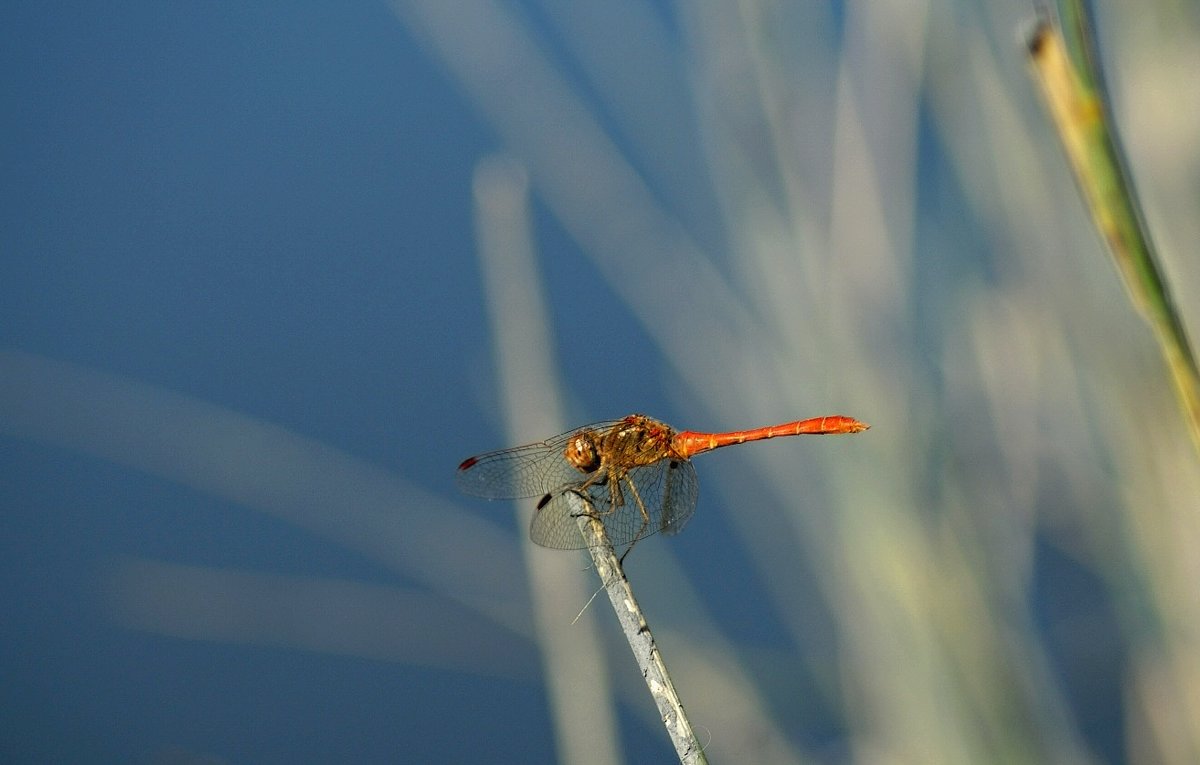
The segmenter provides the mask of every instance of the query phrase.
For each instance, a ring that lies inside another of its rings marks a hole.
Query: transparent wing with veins
[[[694,467],[689,461],[665,458],[652,464],[630,468],[604,468],[607,474],[582,490],[570,488],[547,494],[539,504],[530,527],[531,540],[540,545],[558,549],[582,549],[586,546],[580,533],[576,516],[581,505],[588,506],[605,528],[610,541],[617,548],[656,533],[674,534],[681,530],[694,513],[698,497],[698,483]],[[581,495],[587,502],[572,502],[571,497]]]
[[[591,430],[604,432],[621,421],[606,421],[572,430],[541,442],[495,451],[469,458],[459,465],[456,477],[457,485],[464,493],[489,499],[513,499],[539,496],[582,485],[590,477],[566,461],[564,453],[570,440],[581,431]]]

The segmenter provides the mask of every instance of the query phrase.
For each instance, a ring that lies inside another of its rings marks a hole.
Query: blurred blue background
[[[696,633],[655,560],[670,555],[708,612],[722,653],[681,663],[675,682],[693,711],[751,697],[759,730],[698,715],[722,761],[1185,761],[1200,748],[1200,710],[1179,706],[1200,687],[1193,555],[1196,470],[1153,348],[1089,230],[1040,112],[1012,31],[1034,14],[1027,4],[928,3],[889,11],[914,22],[890,27],[859,7],[717,4],[400,3],[7,3],[0,13],[3,171],[0,175],[0,585],[0,758],[7,762],[434,762],[566,760],[521,558],[559,555],[587,586],[543,618],[567,628],[594,585],[585,557],[526,548],[510,507],[456,496],[453,469],[468,454],[557,433],[507,428],[498,340],[479,256],[480,165],[499,152],[530,173],[529,219],[541,282],[523,285],[546,302],[549,356],[568,426],[642,411],[694,430],[746,427],[834,412],[859,416],[875,428],[852,439],[765,445],[702,457],[700,510],[684,536],[644,543],[629,560],[631,578],[660,582],[645,598],[666,653]],[[1167,243],[1193,241],[1198,183],[1195,101],[1176,74],[1200,59],[1195,11],[1163,3],[1135,13],[1099,5],[1119,106]],[[569,194],[609,176],[563,172],[561,148],[606,165],[558,111],[539,72],[489,70],[488,58],[531,44],[655,203],[654,216],[618,185],[601,189],[629,206],[601,209]],[[602,604],[589,615],[611,654],[619,753],[630,762],[670,761],[671,749]],[[780,495],[797,504],[788,534],[741,526],[736,513],[771,516]],[[624,236],[681,245],[659,260],[617,247]],[[741,684],[707,683],[718,656],[738,656]],[[1196,279],[1181,266],[1181,303],[1194,316]],[[483,20],[495,12],[524,35],[520,45]],[[738,333],[757,325],[771,340],[751,349]],[[721,749],[743,740],[773,741],[770,750]],[[969,613],[990,615],[983,648]],[[640,214],[671,222],[656,239]],[[1110,31],[1132,16],[1144,25],[1122,36]],[[774,402],[761,391],[804,389]]]

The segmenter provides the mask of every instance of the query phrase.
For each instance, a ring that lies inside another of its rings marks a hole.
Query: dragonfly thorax
[[[672,450],[672,439],[675,433],[669,426],[643,415],[631,415],[613,427],[604,437],[599,449],[602,457],[610,464],[630,468],[649,465],[670,456],[674,456]]]

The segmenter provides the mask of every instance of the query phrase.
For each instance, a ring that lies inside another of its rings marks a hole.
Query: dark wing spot
[[[537,510],[541,510],[544,506],[548,504],[552,498],[550,494],[545,494],[539,501],[536,507]]]
[[[459,471],[463,471],[468,469],[474,466],[479,460],[475,457],[470,457],[461,463],[458,468]]]
[[[669,464],[669,469],[676,469],[680,466],[678,460],[671,460]]]

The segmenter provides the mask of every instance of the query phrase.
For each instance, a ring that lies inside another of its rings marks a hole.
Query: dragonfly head
[[[601,459],[597,445],[596,433],[591,430],[582,430],[572,436],[568,441],[564,451],[564,457],[567,462],[582,473],[587,474],[594,472],[600,467]]]

